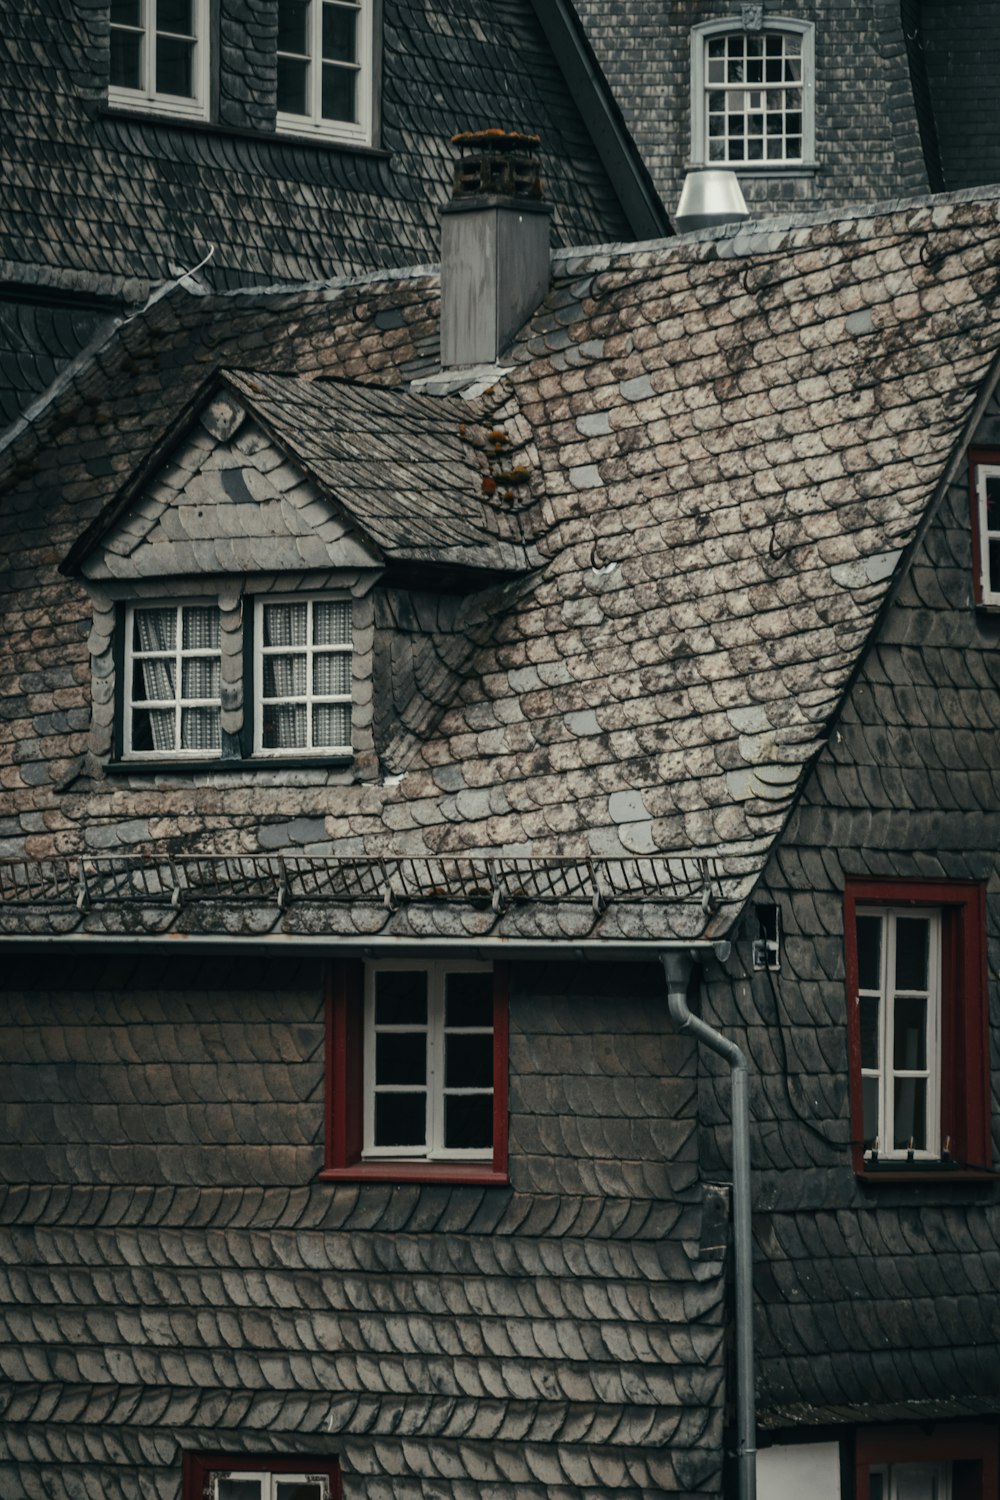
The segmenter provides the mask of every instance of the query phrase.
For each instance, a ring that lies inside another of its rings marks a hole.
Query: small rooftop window
[[[692,30],[691,164],[770,172],[811,165],[814,154],[813,96],[814,92],[813,29],[810,23],[769,17],[753,30],[736,17],[698,25]]]
[[[110,77],[109,102],[124,107],[204,119],[207,113],[208,45],[208,0],[112,0],[110,12]]]
[[[372,143],[373,0],[278,0],[277,83],[278,112],[277,125],[280,131],[319,134],[358,144]]]

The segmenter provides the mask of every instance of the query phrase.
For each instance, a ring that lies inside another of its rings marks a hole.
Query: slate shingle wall
[[[750,212],[809,211],[926,190],[927,184],[908,73],[898,0],[801,0],[794,4],[768,0],[764,14],[816,22],[816,174],[808,180],[792,176],[740,177]],[[669,212],[676,208],[690,151],[690,35],[693,25],[727,17],[739,17],[741,5],[720,0],[686,0],[667,6],[659,0],[630,0],[609,6],[604,0],[579,0],[578,7],[590,39]]]
[[[973,0],[957,6],[947,0],[922,0],[919,34],[936,125],[945,189],[951,190],[1000,181],[1000,102],[996,85],[1000,60],[1000,4],[995,0]]]
[[[748,1047],[753,1079],[756,1269],[761,1405],[765,1422],[779,1426],[803,1420],[878,1418],[927,1417],[995,1411],[1000,1383],[1000,1182],[862,1186],[853,1177],[850,1158],[842,896],[846,878],[980,880],[987,886],[994,1164],[1000,1159],[1000,760],[1000,621],[973,611],[968,491],[964,471],[946,495],[769,866],[758,896],[778,902],[785,931],[781,974],[751,974],[749,926],[735,945],[725,982],[710,985],[710,1017]],[[705,1168],[712,1173],[728,1155],[728,1103],[721,1075],[702,1091],[711,1132]],[[995,445],[1000,437],[1000,408],[979,429],[979,441]]]
[[[540,965],[512,971],[510,1190],[404,1185],[318,1185],[323,1109],[323,1034],[318,963],[158,959],[153,990],[148,959],[65,958],[61,992],[34,960],[10,970],[0,1030],[6,1122],[0,1154],[4,1401],[0,1490],[5,1497],[177,1497],[181,1447],[340,1455],[348,1497],[475,1497],[717,1495],[721,1448],[722,1338],[718,1216],[697,1183],[694,1056],[667,1028],[658,969]]]

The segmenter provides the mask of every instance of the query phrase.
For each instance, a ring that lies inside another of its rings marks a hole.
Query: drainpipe
[[[726,1060],[730,1065],[732,1090],[733,1210],[738,1488],[739,1500],[756,1500],[756,1450],[753,1327],[748,1073],[746,1057],[737,1045],[697,1017],[688,1009],[687,994],[693,959],[688,953],[676,950],[660,954],[667,982],[669,1013],[678,1030],[689,1034]]]

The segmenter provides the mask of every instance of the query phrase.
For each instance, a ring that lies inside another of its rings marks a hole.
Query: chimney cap
[[[691,168],[686,175],[674,222],[680,232],[743,222],[749,218],[749,213],[736,173],[729,169],[706,168]]]
[[[460,133],[451,137],[452,143],[458,146],[462,154],[455,165],[452,200],[489,199],[510,199],[538,204],[543,196],[538,160],[540,136],[495,128]]]
[[[536,134],[528,134],[496,128],[490,128],[485,130],[461,132],[452,136],[451,143],[459,146],[464,150],[479,152],[485,150],[534,152],[540,144],[541,137]]]

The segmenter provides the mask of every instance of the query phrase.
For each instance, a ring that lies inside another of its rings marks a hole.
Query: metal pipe
[[[738,1493],[741,1500],[756,1500],[756,1452],[750,1170],[748,1069],[746,1058],[739,1046],[690,1012],[686,998],[693,963],[690,953],[674,950],[660,954],[667,982],[669,1014],[680,1031],[689,1033],[727,1061],[731,1070],[733,1163],[733,1215]]]

